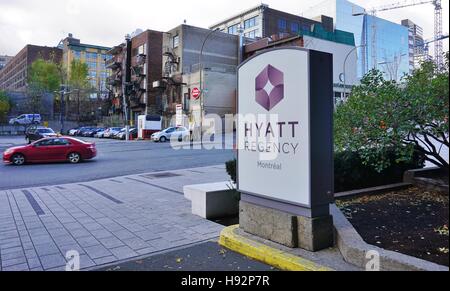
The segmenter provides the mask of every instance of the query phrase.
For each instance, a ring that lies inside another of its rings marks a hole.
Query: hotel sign
[[[333,145],[332,132],[333,92],[332,55],[324,53],[296,48],[284,48],[267,51],[250,59],[240,66],[238,73],[238,188],[243,194],[243,199],[296,214],[309,215],[315,216],[311,210],[317,206],[327,207],[333,194]]]

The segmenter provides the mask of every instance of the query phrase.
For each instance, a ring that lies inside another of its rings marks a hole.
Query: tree
[[[404,77],[401,83],[385,80],[381,72],[374,70],[368,73],[362,80],[360,85],[355,87],[348,101],[337,107],[335,115],[335,136],[337,151],[346,150],[358,152],[365,163],[372,166],[380,172],[389,167],[391,163],[388,158],[389,154],[394,150],[398,157],[398,162],[411,160],[414,154],[424,154],[426,160],[447,171],[449,166],[448,162],[440,156],[440,149],[444,147],[449,148],[448,120],[449,112],[448,53],[446,57],[447,61],[444,69],[438,70],[434,62],[426,62],[409,76]]]
[[[76,105],[77,115],[77,121],[80,121],[81,109],[81,104],[86,98],[88,92],[86,91],[89,89],[90,85],[88,78],[89,74],[89,68],[87,64],[78,60],[73,60],[70,66],[69,85],[72,92],[76,95],[77,101]]]
[[[0,123],[5,122],[6,122],[7,115],[11,107],[9,98],[5,92],[4,91],[0,91]]]
[[[28,74],[28,85],[29,103],[28,105],[29,109],[33,111],[33,113],[40,113],[42,109],[42,100],[43,96],[47,93],[52,93],[55,91],[59,90],[61,78],[60,72],[58,68],[58,64],[55,63],[51,60],[45,60],[40,58],[35,61],[32,64]]]

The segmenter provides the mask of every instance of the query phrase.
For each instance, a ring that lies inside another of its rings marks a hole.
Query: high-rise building
[[[407,27],[389,21],[370,14],[362,7],[345,0],[326,0],[304,11],[303,15],[307,17],[314,17],[320,15],[325,15],[334,18],[334,28],[353,33],[355,37],[356,45],[358,48],[358,77],[360,78],[365,75],[368,71],[374,68],[378,69],[384,72],[386,78],[398,80],[405,74],[410,72],[409,47],[409,31]]]
[[[12,56],[2,55],[0,55],[0,70],[4,68],[9,61],[13,58]]]
[[[210,27],[212,29],[218,29],[223,32],[235,35],[239,34],[241,28],[245,37],[252,38],[258,38],[269,37],[273,35],[278,35],[283,33],[292,34],[297,34],[302,30],[309,30],[312,25],[322,23],[319,21],[309,19],[296,15],[273,9],[266,4],[262,4],[242,12],[237,15],[228,18]]]
[[[51,60],[57,63],[61,62],[62,51],[57,48],[39,46],[31,45],[27,45],[15,56],[12,58],[0,72],[0,90],[12,92],[26,92],[28,85],[28,72],[33,62],[40,58],[47,60]]]
[[[62,61],[67,70],[68,74],[70,74],[70,65],[73,60],[79,60],[86,63],[89,69],[89,80],[92,86],[97,92],[97,96],[104,98],[108,96],[106,81],[110,73],[105,64],[105,61],[108,57],[107,53],[110,49],[109,47],[87,44],[82,44],[79,39],[74,38],[72,34],[69,34],[68,37],[61,41],[58,47],[63,50],[63,54]]]
[[[406,19],[401,22],[402,25],[408,28],[409,32],[409,37],[408,41],[409,49],[410,71],[414,70],[414,69],[419,67],[421,62],[423,59],[425,52],[423,33],[423,29],[419,26],[410,20]]]

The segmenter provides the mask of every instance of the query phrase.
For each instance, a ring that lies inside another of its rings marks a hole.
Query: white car
[[[78,132],[79,128],[75,128],[77,129],[72,129],[68,131],[68,134],[71,136],[76,136],[74,135]]]
[[[109,128],[104,132],[103,137],[106,138],[111,138],[113,137],[120,132],[123,128],[121,127],[112,127],[114,128]]]
[[[101,130],[97,132],[94,136],[96,138],[103,138],[105,133],[107,130],[105,129],[106,130]]]
[[[152,141],[157,142],[166,142],[172,139],[180,141],[188,140],[190,137],[190,132],[187,128],[183,127],[171,127],[162,131],[155,133],[151,136]]]
[[[10,119],[9,122],[10,125],[27,125],[36,124],[36,125],[41,123],[42,119],[40,114],[24,114],[14,118]]]

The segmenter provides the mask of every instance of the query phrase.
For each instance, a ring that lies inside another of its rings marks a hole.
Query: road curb
[[[378,247],[367,244],[337,206],[333,204],[330,209],[334,222],[336,233],[336,243],[345,261],[361,268],[366,268],[366,266],[369,261],[368,255],[371,252],[375,252],[379,255],[381,271],[449,271],[448,267],[440,265],[420,259],[403,254],[382,249]]]
[[[237,234],[236,231],[240,226],[236,225],[224,229],[221,234],[219,244],[224,247],[255,260],[259,261],[284,271],[334,271],[334,270],[297,256],[288,253],[268,246]]]

